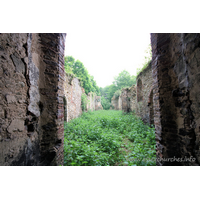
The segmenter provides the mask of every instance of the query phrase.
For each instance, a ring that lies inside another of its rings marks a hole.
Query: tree
[[[126,87],[130,87],[135,84],[136,84],[136,78],[133,74],[133,76],[129,75],[131,74],[125,70],[123,70],[118,76],[114,78],[113,84],[110,85],[103,88],[100,88],[100,93],[102,97],[103,97],[110,102],[111,102],[111,100],[117,90],[119,90],[119,92],[122,88]]]
[[[97,85],[96,81],[95,81],[93,76],[90,76],[90,81],[92,85],[93,89],[93,93],[94,92],[98,95],[100,95],[100,91],[98,86]]]
[[[136,78],[135,76],[131,76],[129,72],[125,70],[123,70],[118,76],[114,78],[114,82],[112,83],[118,88],[116,89],[121,89],[125,87],[130,87],[134,84],[136,84]]]
[[[94,77],[89,74],[87,69],[86,69],[81,61],[77,60],[75,62],[75,59],[71,56],[66,56],[65,59],[65,69],[66,73],[74,74],[74,75],[80,79],[82,86],[85,90],[85,93],[88,94],[89,92],[93,92],[97,94],[97,95],[100,94],[99,87],[97,85],[95,79],[94,81]]]
[[[109,110],[110,109],[110,105],[111,105],[108,99],[106,99],[103,95],[101,98],[101,103],[104,110]]]
[[[73,73],[73,67],[75,63],[75,59],[71,56],[68,56],[64,57],[64,65],[66,73],[74,74]]]

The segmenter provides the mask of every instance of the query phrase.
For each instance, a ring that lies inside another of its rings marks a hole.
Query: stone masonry
[[[59,165],[63,163],[63,132],[64,109],[63,104],[64,58],[65,38],[66,34],[33,34],[0,34],[0,122],[0,165]]]
[[[152,75],[151,62],[150,62],[146,69],[145,69],[138,75],[136,80],[137,84],[129,88],[123,88],[121,91],[121,95],[118,97],[113,96],[112,100],[111,101],[111,105],[117,110],[122,110],[125,112],[134,112],[139,116],[140,116],[144,123],[153,124],[154,119],[153,121],[154,116],[153,111],[153,103],[152,88],[152,84],[153,80]]]
[[[200,77],[200,34],[166,34],[151,34],[152,54],[153,90],[154,122],[156,131],[157,157],[157,165],[199,165],[200,161],[200,91],[199,87]],[[175,162],[170,162],[169,158],[176,158]],[[193,162],[185,160],[192,157]]]
[[[78,78],[71,76],[73,75],[66,74],[65,77],[64,87],[65,91],[65,97],[64,95],[65,101],[65,107],[64,112],[65,110],[66,117],[65,121],[69,122],[70,120],[78,117],[82,114],[81,101],[81,96],[83,92],[80,82]]]
[[[95,96],[95,110],[103,110],[103,108],[101,104],[101,96]]]

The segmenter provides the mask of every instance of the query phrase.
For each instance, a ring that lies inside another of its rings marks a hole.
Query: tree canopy
[[[99,87],[97,85],[95,79],[94,81],[94,77],[89,74],[87,69],[86,69],[81,61],[77,60],[75,62],[75,59],[71,56],[66,56],[65,59],[65,69],[66,73],[74,74],[74,75],[80,79],[82,86],[85,90],[85,93],[88,94],[90,92],[94,92],[98,95],[100,94],[99,89]]]
[[[135,76],[131,76],[129,72],[125,70],[121,71],[123,72],[120,72],[118,76],[114,78],[114,82],[112,83],[118,88],[116,89],[121,89],[125,87],[130,87],[134,84],[136,84],[136,78]]]
[[[135,84],[136,84],[136,78],[135,76],[131,76],[129,72],[125,70],[123,70],[123,71],[119,73],[119,75],[114,78],[113,84],[110,85],[103,88],[100,87],[100,92],[102,97],[103,96],[107,101],[104,100],[104,104],[109,104],[116,91],[121,90],[121,89],[126,87],[130,87]],[[108,107],[108,105],[105,105],[105,107]]]

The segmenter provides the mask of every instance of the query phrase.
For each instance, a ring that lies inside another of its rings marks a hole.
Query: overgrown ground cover
[[[64,166],[69,166],[131,166],[135,165],[140,166],[151,166],[156,165],[155,158],[156,160],[155,143],[155,132],[154,128],[144,124],[138,117],[132,114],[125,114],[121,111],[111,110],[100,110],[98,111],[83,113],[81,117],[72,120],[68,123],[65,123],[64,157]]]

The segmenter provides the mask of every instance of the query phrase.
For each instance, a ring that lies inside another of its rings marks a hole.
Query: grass
[[[65,123],[64,157],[64,165],[67,166],[151,166],[156,165],[155,160],[156,156],[155,147],[155,133],[154,128],[144,124],[138,117],[132,114],[125,114],[121,111],[111,110],[100,110],[98,111],[83,113],[81,117],[72,120],[68,123]]]

